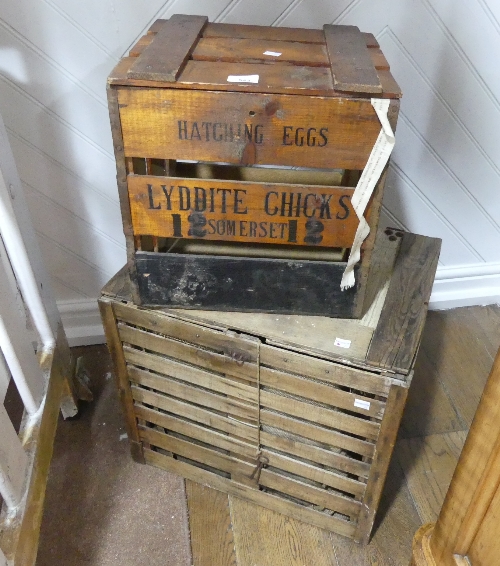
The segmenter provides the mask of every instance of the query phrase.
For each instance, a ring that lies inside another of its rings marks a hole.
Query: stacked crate
[[[375,38],[350,26],[325,26],[324,31],[209,23],[201,16],[173,16],[169,21],[158,20],[109,76],[109,103],[118,173],[118,181],[135,303],[147,306],[156,306],[314,314],[360,318],[386,174],[381,175],[365,213],[371,231],[362,248],[355,287],[341,292],[340,283],[359,222],[350,200],[382,127],[371,98],[390,99],[388,119],[395,130],[401,93]]]

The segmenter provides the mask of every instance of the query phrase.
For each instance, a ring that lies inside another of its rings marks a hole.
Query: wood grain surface
[[[366,40],[356,26],[325,25],[324,30],[327,48],[330,60],[335,90],[355,93],[364,92],[374,94],[382,93],[382,87],[373,62],[366,45]]]
[[[228,495],[186,479],[186,489],[191,537],[191,547],[193,559],[193,566],[237,566],[233,536],[233,531],[229,509]]]
[[[194,48],[203,28],[208,21],[208,17],[176,14],[161,25],[153,39],[143,50],[128,72],[130,78],[168,82],[174,82],[179,75],[189,56]]]
[[[118,89],[118,96],[125,155],[131,157],[143,157],[163,159],[177,159],[248,164],[288,165],[307,167],[356,169],[363,169],[380,130],[380,123],[369,100],[361,99],[332,99],[251,93],[165,90],[123,87]],[[226,83],[228,74],[237,74],[238,70],[227,68],[223,78]],[[191,62],[198,65],[218,65],[210,62]],[[276,67],[269,65],[261,65],[267,71]]]
[[[351,247],[359,221],[349,201],[355,189],[344,187],[323,187],[302,185],[264,184],[246,182],[135,175],[128,175],[128,187],[134,235],[145,235],[212,240],[331,247]]]

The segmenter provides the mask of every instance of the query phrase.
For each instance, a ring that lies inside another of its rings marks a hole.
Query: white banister
[[[25,484],[28,461],[28,457],[15,430],[3,404],[0,407],[0,492],[9,508],[16,508],[21,502],[23,494],[23,488]]]
[[[26,409],[30,414],[34,414],[39,408],[43,398],[45,386],[45,380],[37,359],[25,321],[16,305],[15,298],[10,287],[4,265],[0,262],[0,346],[10,371]]]
[[[7,364],[0,348],[0,404],[3,404],[4,402],[7,391],[11,376]]]
[[[26,203],[3,121],[0,115],[0,233],[6,248],[18,284],[33,321],[44,347],[51,347],[55,343],[55,339],[59,317],[57,313],[55,301],[51,293],[51,287],[43,263],[37,240]],[[47,310],[46,305],[51,309]]]

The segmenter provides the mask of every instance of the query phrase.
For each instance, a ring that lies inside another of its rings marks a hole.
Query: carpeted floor
[[[131,459],[116,391],[106,346],[74,349],[75,356],[84,355],[86,367],[92,376],[92,387],[95,399],[94,403],[82,403],[80,414],[74,419],[59,422],[49,479],[37,561],[36,566],[127,566],[131,565],[162,566],[191,566],[191,556],[184,484],[181,478],[151,467],[134,463]]]

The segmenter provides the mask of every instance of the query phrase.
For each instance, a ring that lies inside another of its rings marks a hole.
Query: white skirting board
[[[431,310],[439,310],[476,305],[500,304],[500,263],[484,263],[475,265],[447,267],[438,268],[429,306]],[[77,300],[59,301],[58,305],[70,346],[82,346],[105,343],[105,339],[96,299],[78,299]]]

